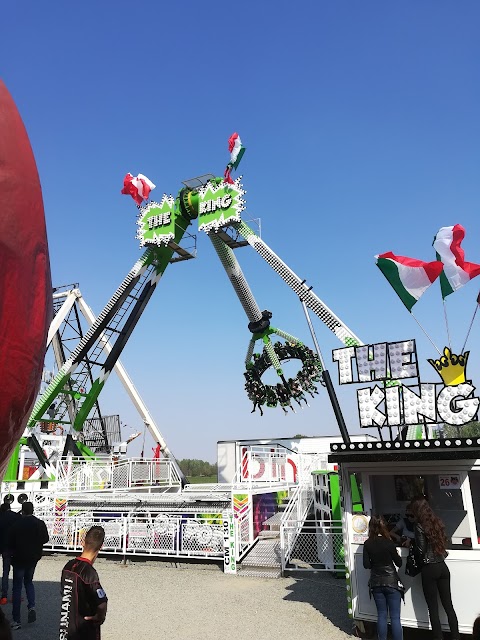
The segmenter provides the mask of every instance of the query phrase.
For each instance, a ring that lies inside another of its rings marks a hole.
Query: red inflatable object
[[[42,374],[48,328],[52,318],[52,288],[44,212],[40,183],[34,157],[24,125],[14,102],[4,84],[0,79],[0,379],[1,383],[0,400],[0,477],[2,477],[10,455],[23,433],[39,389]]]

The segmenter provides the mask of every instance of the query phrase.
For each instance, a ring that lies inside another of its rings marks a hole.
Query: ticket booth
[[[369,571],[363,568],[363,544],[368,535],[368,521],[372,514],[384,516],[389,526],[393,527],[403,515],[410,500],[423,494],[444,523],[450,542],[446,561],[451,573],[452,600],[459,620],[460,633],[472,633],[473,622],[480,612],[479,584],[480,580],[480,438],[454,438],[341,444],[332,444],[329,461],[338,465],[341,482],[343,509],[343,529],[347,585],[348,612],[360,629],[377,620],[375,603],[369,596]],[[406,586],[405,601],[401,612],[402,626],[429,629],[428,611],[423,594],[420,575],[410,579],[404,572],[407,550],[403,548],[399,550],[405,561],[398,574]],[[363,495],[363,513],[358,512],[352,495],[350,478],[354,473]],[[443,630],[448,631],[447,617],[443,614]]]

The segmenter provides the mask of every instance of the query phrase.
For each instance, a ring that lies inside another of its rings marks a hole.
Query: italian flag
[[[230,164],[232,165],[232,168],[236,169],[245,151],[245,148],[242,144],[239,134],[235,132],[230,137],[228,142],[229,150],[231,154]]]
[[[230,154],[230,161],[227,166],[224,173],[225,181],[226,182],[231,184],[235,181],[231,178],[231,173],[232,169],[237,169],[245,151],[245,148],[242,144],[239,134],[235,131],[230,137],[228,141],[228,146]]]
[[[458,224],[451,227],[442,227],[436,235],[434,239],[433,246],[437,253],[437,259],[442,261],[443,265],[443,272],[440,277],[440,281],[442,296],[444,298],[459,289],[473,278],[480,274],[480,265],[474,263],[466,262],[464,251],[461,247],[461,243],[465,236],[465,228]]]
[[[426,262],[412,258],[394,255],[391,251],[383,254],[375,256],[377,265],[409,311],[419,299],[431,284],[435,281],[442,271],[443,265],[441,261]]]

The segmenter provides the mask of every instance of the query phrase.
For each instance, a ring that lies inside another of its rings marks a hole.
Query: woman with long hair
[[[369,538],[364,542],[363,555],[363,564],[365,569],[370,569],[369,589],[377,608],[377,630],[378,640],[387,640],[387,619],[389,613],[392,629],[392,640],[402,640],[403,635],[400,617],[401,600],[403,595],[403,585],[399,579],[396,568],[402,566],[402,560],[391,537],[385,522],[381,516],[372,516],[369,523]]]
[[[418,498],[413,500],[409,507],[415,519],[415,552],[420,562],[422,585],[424,594],[428,609],[434,640],[442,640],[442,630],[439,615],[437,593],[439,596],[448,620],[451,633],[451,640],[460,640],[458,621],[451,598],[450,573],[445,561],[447,554],[446,549],[448,542],[443,522],[436,516],[425,498]]]
[[[472,636],[473,640],[480,640],[480,614],[475,620],[473,626]]]

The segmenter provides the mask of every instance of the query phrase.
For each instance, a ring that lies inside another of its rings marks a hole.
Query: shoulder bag
[[[414,577],[420,573],[422,566],[419,560],[418,556],[415,552],[415,545],[413,541],[409,546],[407,560],[406,558],[405,574],[410,577]]]

